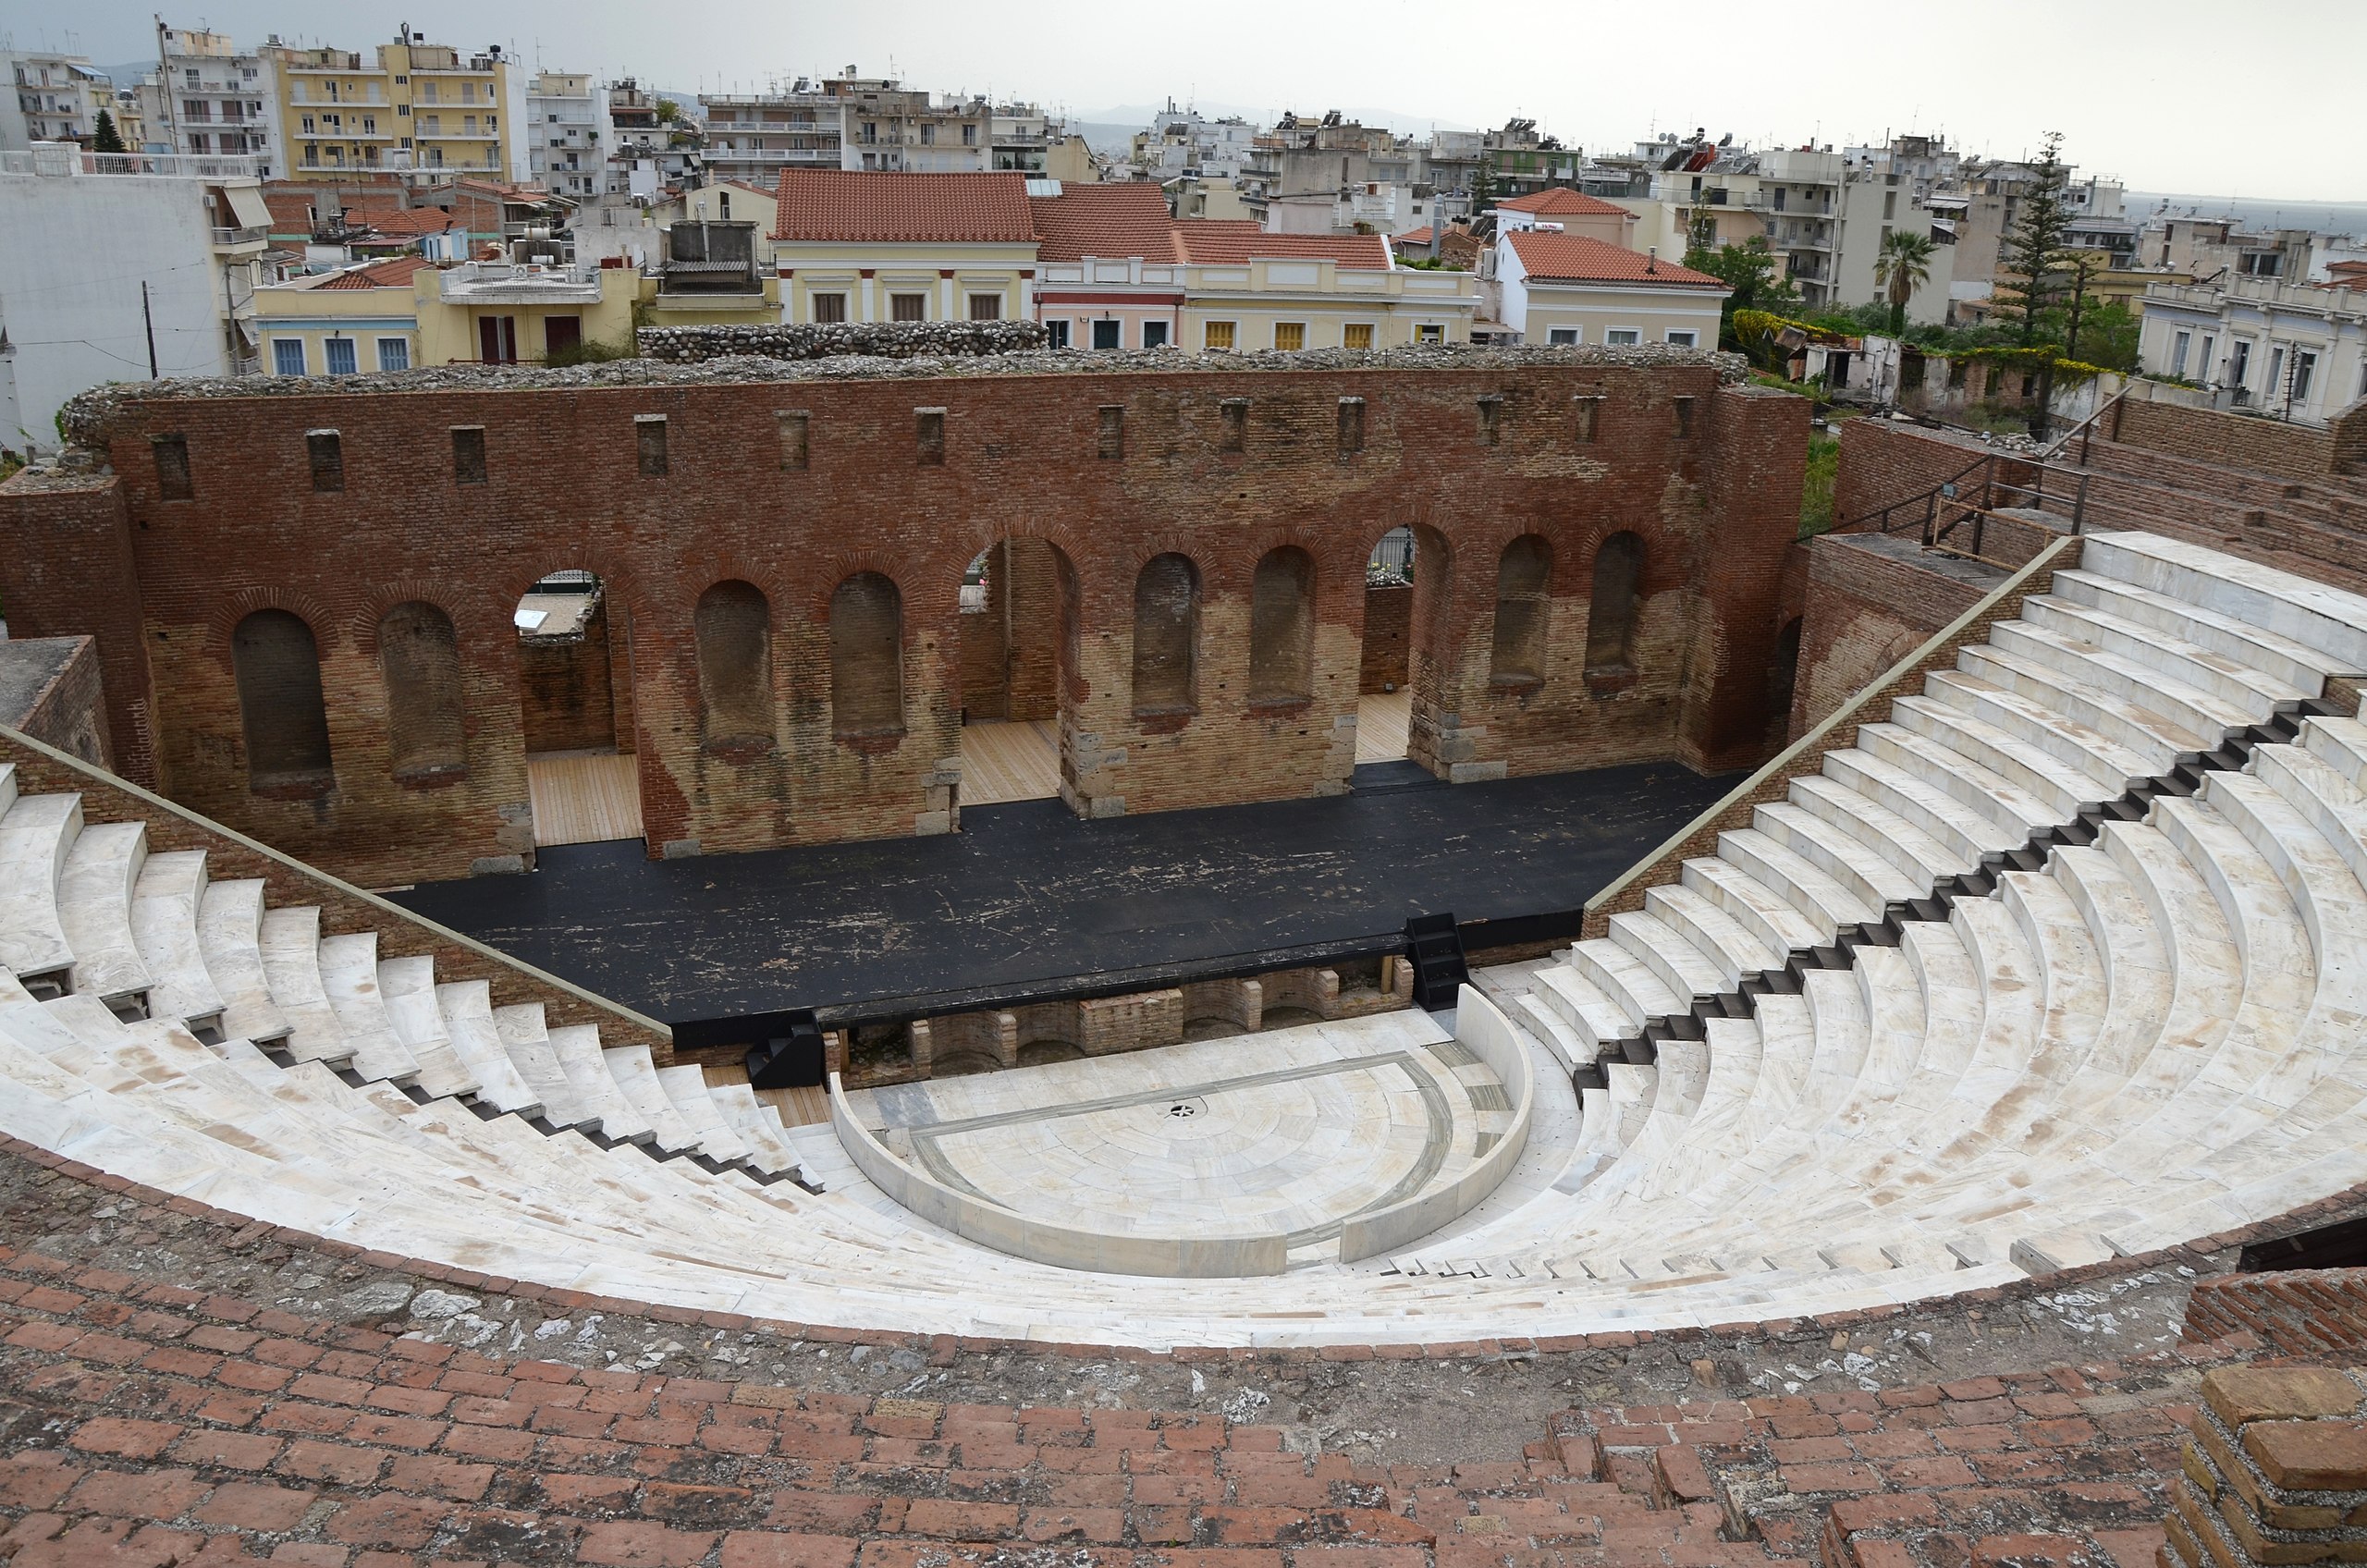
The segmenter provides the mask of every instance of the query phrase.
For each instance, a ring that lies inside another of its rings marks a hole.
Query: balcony
[[[232,227],[215,227],[212,230],[212,246],[216,249],[231,249],[267,243],[270,232],[268,226],[247,226]]]
[[[0,151],[0,174],[35,175],[53,178],[101,175],[124,175],[214,180],[261,178],[263,160],[254,156],[154,153],[87,153],[70,143],[41,143],[29,151]]]

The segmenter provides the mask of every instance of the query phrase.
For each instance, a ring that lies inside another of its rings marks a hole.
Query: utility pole
[[[144,279],[141,284],[142,310],[151,377],[152,381],[159,378],[159,374],[148,283]]]
[[[155,14],[154,19],[159,55],[159,106],[164,112],[167,127],[167,151],[177,153],[182,150],[174,87],[169,75],[168,31],[159,14]]]

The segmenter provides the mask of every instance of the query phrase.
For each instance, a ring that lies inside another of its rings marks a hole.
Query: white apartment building
[[[0,150],[27,151],[34,142],[82,141],[93,130],[92,89],[109,79],[92,68],[85,56],[41,51],[0,51],[0,79],[6,90],[0,92]]]
[[[2153,284],[2142,300],[2140,354],[2144,371],[2199,382],[2211,391],[2216,407],[2250,410],[2307,424],[2322,424],[2367,395],[2367,290],[2314,287],[2270,277],[2231,277],[2217,285]]]
[[[541,71],[529,80],[525,89],[525,127],[530,180],[549,191],[582,202],[604,192],[611,148],[608,90],[587,73]]]
[[[142,80],[140,91],[146,150],[179,154],[255,156],[265,178],[287,173],[288,166],[271,60],[257,52],[240,52],[228,35],[212,31],[159,27],[159,68]]]
[[[0,444],[53,448],[55,411],[74,394],[109,381],[178,376],[241,374],[256,368],[253,294],[272,221],[262,199],[257,160],[251,157],[90,153],[67,143],[43,142],[30,150],[0,152]]]

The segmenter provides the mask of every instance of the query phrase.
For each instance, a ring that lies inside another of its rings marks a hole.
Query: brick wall
[[[2132,400],[2122,402],[2112,418],[2114,438],[2122,443],[2300,480],[2323,480],[2334,472],[2335,445],[2327,431],[2257,417],[2191,408],[2169,402]]]
[[[965,685],[959,588],[967,562],[999,539],[1018,539],[1019,624],[1041,635],[1062,592],[1075,597],[1076,667],[1056,697],[1072,806],[1095,815],[1331,793],[1346,787],[1363,668],[1366,557],[1390,527],[1420,530],[1433,586],[1410,638],[1418,759],[1460,778],[1676,756],[1703,766],[1755,761],[1767,733],[1764,670],[1796,511],[1806,403],[1721,386],[1711,365],[1542,363],[1453,367],[1203,371],[559,387],[124,399],[105,432],[115,475],[0,490],[0,590],[31,633],[90,631],[99,637],[119,759],[195,809],[370,885],[463,874],[479,859],[514,853],[524,792],[521,650],[509,616],[526,586],[561,566],[594,570],[606,585],[616,725],[635,753],[648,842],[718,851],[911,833],[942,826]],[[265,800],[249,790],[227,639],[239,618],[265,606],[301,616],[319,643],[336,786],[304,801]],[[424,784],[392,777],[374,627],[389,605],[416,598],[449,615],[461,650],[468,768]],[[756,585],[769,603],[777,744],[768,752],[703,745],[692,609],[708,585],[733,578]],[[902,729],[843,739],[832,728],[829,602],[840,582],[870,570],[901,589]],[[1135,717],[1130,695],[1134,582],[1144,561],[1171,549],[1192,557],[1202,585],[1197,711]],[[1257,559],[1282,544],[1314,561],[1313,692],[1301,703],[1246,702],[1250,580]],[[1528,532],[1552,546],[1547,680],[1515,691],[1490,687],[1488,668],[1499,552]],[[1581,670],[1593,550],[1623,529],[1646,540],[1635,683],[1599,695]],[[346,489],[312,490],[304,432],[340,429]],[[184,437],[194,496],[163,499],[150,434]],[[455,488],[449,427],[484,426],[488,482]],[[782,466],[775,411],[786,400],[809,412],[807,467]],[[640,472],[635,419],[668,420],[668,473]],[[914,409],[943,408],[943,463],[920,460]],[[1100,408],[1125,408],[1124,457],[1097,457]],[[1365,398],[1363,448],[1340,450],[1341,398]],[[1249,400],[1244,450],[1221,450],[1221,403]],[[1576,442],[1571,398],[1601,397],[1597,439]],[[1480,397],[1502,398],[1499,442],[1479,439]],[[1696,400],[1690,436],[1678,435],[1675,398]]]
[[[1826,535],[1811,542],[1800,653],[1788,733],[1804,734],[1926,639],[1973,606],[1987,590],[1981,584],[1885,555],[1846,535]]]
[[[1359,693],[1377,693],[1389,687],[1402,690],[1408,682],[1410,619],[1414,594],[1410,586],[1367,587],[1359,681]]]
[[[2344,475],[2367,475],[2367,398],[2362,398],[2330,421],[2328,432],[2330,446],[2330,470],[2335,473]]]
[[[519,639],[520,705],[523,750],[529,753],[607,748],[614,744],[619,728],[613,696],[612,655],[606,605],[596,607],[580,640]]]
[[[2320,1355],[2336,1352],[2351,1359],[2367,1351],[2367,1268],[2346,1268],[2228,1274],[2198,1280],[2188,1305],[2182,1337],[2190,1341],[2216,1340],[2247,1331],[2257,1336],[2269,1352],[2287,1355]]]
[[[109,743],[101,663],[94,640],[89,637],[49,640],[9,639],[0,644],[0,658],[25,657],[29,667],[50,667],[48,675],[18,713],[0,713],[1,722],[100,767],[110,766]],[[63,664],[55,662],[63,650]]]

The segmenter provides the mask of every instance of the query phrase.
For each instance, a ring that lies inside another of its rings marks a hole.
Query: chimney
[[[1657,273],[1657,246],[1648,248],[1647,275]]]

